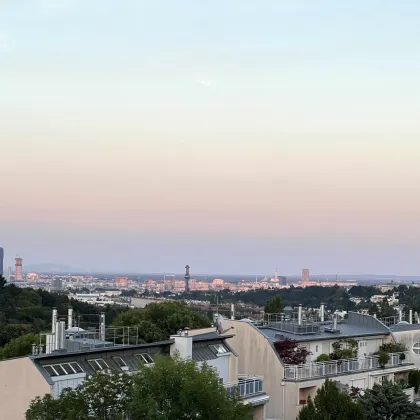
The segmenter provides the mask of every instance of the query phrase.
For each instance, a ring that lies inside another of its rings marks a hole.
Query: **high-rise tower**
[[[23,280],[22,273],[22,265],[23,259],[19,257],[16,257],[15,260],[15,281],[21,281]]]
[[[190,275],[189,271],[190,267],[189,265],[186,265],[185,270],[186,268],[186,273],[184,277],[185,281],[185,292],[189,292],[189,285]]]
[[[310,278],[309,269],[303,269],[302,272],[302,281],[301,279],[302,284],[308,284],[310,282]]]

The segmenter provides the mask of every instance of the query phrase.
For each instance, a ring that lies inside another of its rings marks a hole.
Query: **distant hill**
[[[24,266],[25,272],[30,272],[53,273],[70,273],[80,271],[85,271],[85,270],[78,268],[68,266],[59,264],[45,263],[41,263],[37,264],[29,264]]]

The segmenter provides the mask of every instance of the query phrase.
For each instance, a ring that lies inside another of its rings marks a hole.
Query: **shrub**
[[[316,362],[324,362],[331,361],[331,359],[330,355],[326,354],[322,354],[317,357]]]
[[[378,357],[379,365],[383,368],[385,368],[386,364],[389,362],[390,358],[389,354],[387,352],[383,351],[382,350],[379,354],[379,359]]]

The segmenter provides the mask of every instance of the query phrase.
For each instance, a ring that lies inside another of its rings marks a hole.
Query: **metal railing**
[[[230,393],[236,393],[243,398],[247,398],[259,394],[263,393],[263,378],[259,377],[248,377],[244,378],[239,378],[238,381],[227,383],[225,385],[226,390]]]
[[[379,356],[367,356],[350,359],[344,359],[335,361],[323,362],[312,362],[300,365],[284,365],[284,378],[287,380],[302,380],[315,378],[319,378],[327,376],[347,374],[355,372],[374,370],[382,369],[382,368],[379,362]],[[389,353],[390,359],[383,369],[412,364],[410,353],[404,351],[405,358],[401,358],[401,353]]]

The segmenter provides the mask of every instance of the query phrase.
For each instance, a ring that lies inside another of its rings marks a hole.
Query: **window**
[[[318,345],[316,345],[316,349],[315,352],[318,353]]]
[[[114,361],[117,363],[120,368],[127,367],[127,365],[124,360],[120,357],[113,357]]]
[[[44,368],[48,374],[52,377],[57,376],[61,376],[74,374],[79,373],[83,373],[83,370],[77,362],[69,362],[71,363],[66,363],[50,365],[45,365]]]
[[[96,359],[92,360],[88,360],[89,365],[91,366],[93,370],[98,371],[109,369],[109,367],[106,362],[102,359]]]
[[[412,348],[414,353],[418,355],[420,355],[420,342],[415,342],[417,343],[414,343]]]
[[[209,346],[211,350],[217,354],[225,354],[230,352],[227,347],[223,344],[217,344],[215,345],[211,345]]]
[[[367,345],[367,341],[359,341],[359,346],[360,348],[368,346]]]
[[[135,357],[143,363],[146,364],[150,364],[154,363],[153,359],[149,354],[145,353],[141,354],[136,354]]]

